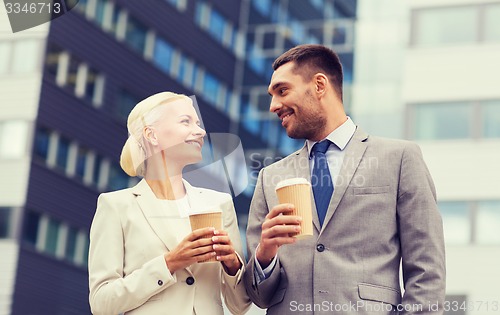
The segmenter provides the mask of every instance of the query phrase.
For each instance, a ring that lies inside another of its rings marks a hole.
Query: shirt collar
[[[337,146],[340,150],[344,150],[347,145],[354,134],[355,130],[356,130],[356,126],[349,116],[348,119],[341,125],[334,130],[323,140],[328,139]],[[318,141],[306,140],[307,148],[310,157],[312,148],[316,142],[320,142]]]

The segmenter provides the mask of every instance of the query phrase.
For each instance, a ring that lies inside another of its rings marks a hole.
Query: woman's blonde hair
[[[133,177],[138,176],[144,176],[145,172],[145,162],[147,158],[146,143],[143,134],[144,127],[152,125],[160,119],[162,109],[159,105],[164,105],[177,100],[185,99],[191,102],[191,100],[188,96],[171,92],[161,92],[148,97],[140,102],[133,108],[128,117],[127,125],[129,136],[123,147],[120,159],[120,166],[128,175]]]

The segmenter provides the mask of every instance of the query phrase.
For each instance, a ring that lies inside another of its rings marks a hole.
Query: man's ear
[[[147,141],[153,145],[158,145],[158,141],[157,136],[154,130],[150,126],[146,126],[145,128],[144,126],[143,133],[144,137]]]
[[[328,78],[325,74],[321,73],[318,73],[314,75],[313,80],[315,87],[316,96],[321,97],[325,95],[329,82]]]

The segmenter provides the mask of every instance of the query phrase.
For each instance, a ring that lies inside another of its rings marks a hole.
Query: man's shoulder
[[[367,143],[371,146],[385,150],[392,150],[390,149],[396,150],[415,149],[419,147],[417,143],[409,140],[392,138],[370,135],[367,139]]]
[[[308,166],[308,159],[306,155],[301,154],[302,150],[306,150],[304,146],[302,148],[276,161],[271,164],[264,167],[263,169],[266,171],[274,171],[279,169],[288,168],[296,168],[300,166],[298,165],[297,165],[301,159],[302,160],[307,164],[304,164]]]

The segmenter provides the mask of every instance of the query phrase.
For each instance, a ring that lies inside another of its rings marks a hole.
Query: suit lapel
[[[366,149],[367,145],[366,140],[368,136],[365,132],[357,128],[350,142],[345,150],[346,150],[338,179],[335,184],[334,188],[334,192],[329,205],[323,225],[322,231],[332,218],[350,183],[356,170],[358,167]]]
[[[133,188],[133,192],[137,197],[137,201],[139,206],[151,228],[162,241],[164,243],[168,250],[173,250],[178,244],[176,237],[177,233],[181,232],[177,227],[174,220],[170,219],[166,213],[169,213],[163,207],[154,194],[145,180],[143,179]]]

